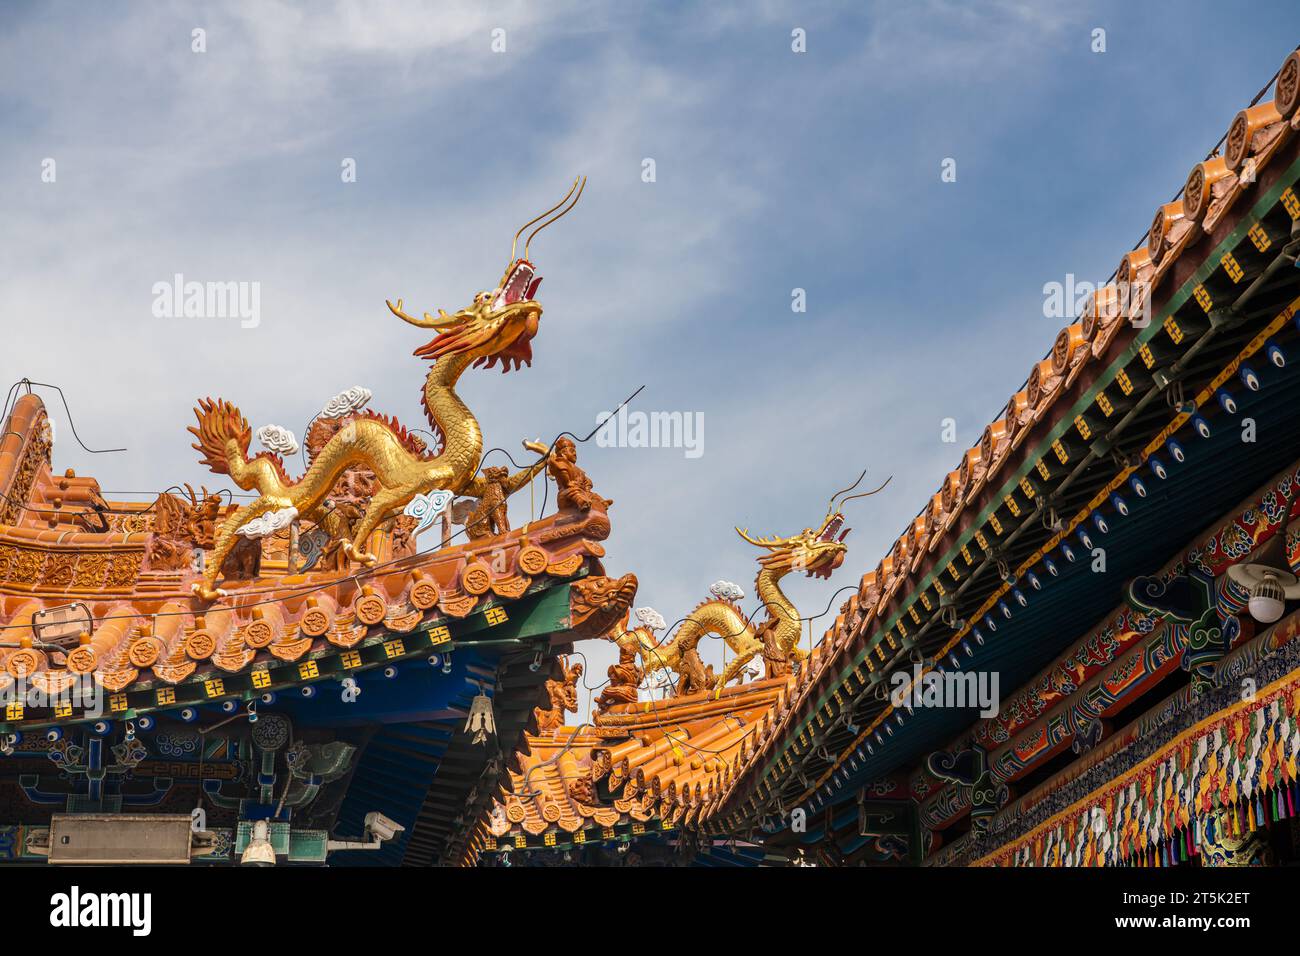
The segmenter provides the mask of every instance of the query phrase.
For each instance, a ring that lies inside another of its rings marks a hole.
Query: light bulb
[[[1248,604],[1249,613],[1258,623],[1271,624],[1280,619],[1285,610],[1284,594],[1283,589],[1275,574],[1265,571],[1261,580],[1252,587]]]

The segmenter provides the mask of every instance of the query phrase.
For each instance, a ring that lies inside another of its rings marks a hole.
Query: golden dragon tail
[[[732,601],[716,598],[703,601],[692,611],[678,628],[674,641],[681,650],[695,649],[701,639],[708,633],[720,638],[734,651],[744,646],[746,638],[753,638],[754,628],[746,619],[740,607]]]
[[[223,399],[209,399],[199,399],[199,405],[194,409],[198,422],[197,427],[192,426],[187,429],[199,440],[192,447],[201,453],[200,463],[208,467],[216,474],[231,474],[231,463],[229,459],[228,443],[234,442],[240,459],[246,458],[252,436],[251,427],[237,407]]]
[[[719,689],[740,675],[746,664],[762,650],[762,644],[755,636],[755,630],[736,603],[722,599],[704,600],[693,610],[678,629],[672,641],[681,656],[695,650],[700,640],[710,634],[722,639],[735,656],[729,661],[723,673],[714,683],[715,689]]]
[[[194,410],[199,425],[187,428],[199,441],[191,446],[201,454],[200,462],[217,474],[230,475],[235,484],[246,490],[256,489],[263,495],[283,495],[290,482],[279,456],[265,451],[249,459],[248,452],[252,435],[251,427],[238,408],[224,399],[201,399]]]

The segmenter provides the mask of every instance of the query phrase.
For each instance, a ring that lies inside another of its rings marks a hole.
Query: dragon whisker
[[[867,497],[875,494],[884,489],[892,479],[892,474],[879,487],[868,492],[861,493],[844,498],[839,504],[841,508],[850,500],[858,498]]]
[[[560,219],[575,207],[585,188],[586,178],[584,175],[581,179],[578,189],[571,202],[557,214],[540,225],[530,233],[525,244],[524,258],[527,258],[530,244],[533,238],[542,230]]]
[[[511,261],[515,261],[515,256],[518,238],[522,235],[524,231],[534,224],[543,219],[562,207],[568,200],[578,186],[580,177],[576,177],[569,190],[560,202],[546,211],[522,225],[515,235],[512,244]],[[525,250],[525,257],[527,253]]]
[[[836,498],[853,490],[860,484],[865,477],[867,470],[863,469],[858,479],[848,487],[833,494],[828,507],[828,513],[834,511]]]

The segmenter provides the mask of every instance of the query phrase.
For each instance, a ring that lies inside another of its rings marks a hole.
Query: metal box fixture
[[[49,863],[57,864],[187,864],[190,859],[192,824],[190,815],[163,814],[153,815],[131,814],[96,815],[92,814],[78,815],[57,814],[52,817],[49,838]]]

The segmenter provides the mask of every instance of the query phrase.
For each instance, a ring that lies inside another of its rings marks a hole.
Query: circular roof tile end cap
[[[1240,169],[1249,157],[1252,143],[1255,133],[1266,127],[1282,121],[1283,117],[1277,108],[1274,101],[1266,101],[1239,111],[1231,123],[1225,140],[1224,157],[1228,170],[1235,171]]]
[[[1060,331],[1054,341],[1050,359],[1053,373],[1058,376],[1065,375],[1069,370],[1072,359],[1075,355],[1077,350],[1087,344],[1083,325],[1079,323],[1068,326]]]
[[[1167,250],[1167,238],[1170,230],[1175,223],[1184,218],[1185,213],[1182,201],[1176,201],[1159,205],[1154,215],[1152,225],[1149,230],[1147,248],[1151,261],[1158,263]]]
[[[1136,281],[1141,271],[1150,265],[1151,261],[1149,250],[1145,247],[1140,247],[1125,254],[1117,270],[1116,280],[1118,285],[1122,288]]]
[[[1288,55],[1279,71],[1275,87],[1274,105],[1282,118],[1290,119],[1300,105],[1300,50],[1295,50]]]
[[[1216,156],[1208,160],[1196,164],[1189,173],[1184,189],[1183,201],[1186,218],[1196,224],[1200,224],[1205,217],[1211,203],[1213,185],[1231,174],[1224,156]]]

